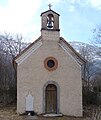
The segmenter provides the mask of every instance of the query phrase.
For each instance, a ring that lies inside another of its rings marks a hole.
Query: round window
[[[54,67],[55,63],[53,60],[48,60],[47,62],[47,66],[51,68]]]
[[[44,60],[44,65],[47,70],[52,71],[57,69],[58,65],[58,64],[57,60],[53,57],[49,57]]]

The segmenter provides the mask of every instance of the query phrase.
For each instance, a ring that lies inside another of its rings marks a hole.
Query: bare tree
[[[96,28],[93,29],[93,35],[92,35],[92,39],[90,40],[92,44],[95,46],[95,51],[96,51],[97,59],[99,59],[99,67],[100,67],[100,69],[101,69],[101,62],[100,62],[100,59],[101,59],[101,24],[99,24],[96,26]],[[97,96],[98,96],[98,101],[100,101],[100,102],[97,103],[101,103],[101,97],[100,97],[101,96],[101,90],[100,90],[101,89],[100,86],[101,86],[101,83],[98,82],[101,80],[101,76],[99,76],[101,74],[101,70],[100,70],[99,74],[96,75],[96,77],[94,78],[94,83],[96,83],[96,84],[93,84],[94,88],[96,88],[96,90],[95,90],[98,95]],[[98,77],[99,76],[99,77]]]
[[[90,78],[90,77],[95,74],[96,71],[94,71],[92,65],[93,67],[93,63],[96,55],[96,52],[94,52],[94,47],[90,45],[86,44],[84,46],[80,46],[79,51],[79,53],[83,56],[81,57],[85,58],[86,62],[87,61],[85,65],[85,78],[88,82]]]
[[[92,45],[84,44],[86,45],[80,46],[79,51],[82,56],[86,59],[86,63],[83,67],[83,70],[82,71],[84,75],[84,79],[87,83],[86,86],[83,86],[83,93],[85,97],[84,98],[85,101],[83,102],[87,101],[85,102],[89,104],[91,102],[92,96],[90,96],[91,92],[92,85],[91,82],[91,78],[97,74],[95,73],[99,72],[95,70],[97,69],[94,69],[94,61],[96,54],[96,52],[94,52],[94,47],[90,46]]]
[[[9,52],[7,53],[10,54],[12,57],[13,58],[18,54],[22,53],[21,52],[28,44],[23,42],[24,38],[23,39],[22,35],[19,34],[13,35],[9,33],[9,34],[5,32],[5,33],[0,35],[1,46],[2,44],[3,48],[2,48],[5,53]]]
[[[0,63],[2,70],[0,70],[0,82],[3,84],[0,84],[2,89],[0,89],[3,92],[0,92],[4,94],[0,95],[0,98],[4,98],[1,100],[5,103],[12,102],[10,101],[15,101],[16,99],[16,71],[13,66],[13,62],[12,61],[16,55],[21,53],[21,51],[29,44],[22,42],[24,41],[24,37],[23,39],[22,35],[16,34],[17,35],[13,35],[9,33],[9,34],[5,32],[6,33],[0,34],[0,55],[1,55],[0,59]],[[11,98],[10,100],[8,99]]]
[[[96,46],[97,54],[98,55],[101,57],[101,24],[100,24],[96,26],[97,27],[93,29],[93,35],[91,40],[90,40],[93,45]]]

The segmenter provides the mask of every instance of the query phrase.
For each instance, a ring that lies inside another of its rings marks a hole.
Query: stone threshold
[[[45,117],[62,117],[64,115],[62,114],[57,114],[51,113],[53,114],[46,114],[42,115]]]

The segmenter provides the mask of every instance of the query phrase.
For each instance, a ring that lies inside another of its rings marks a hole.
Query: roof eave
[[[61,16],[59,14],[52,10],[48,10],[42,13],[41,14],[42,17],[42,14],[52,11],[53,12],[59,16]]]
[[[28,48],[29,49],[43,37],[41,36],[37,39],[26,48],[22,51],[21,52],[21,53],[16,56],[16,57],[12,60],[16,62],[16,60],[26,52],[27,52]]]
[[[62,39],[62,43],[63,41],[73,52],[80,60],[81,64],[83,64],[87,62],[88,61],[84,59],[72,46],[62,37],[60,37],[60,42]]]

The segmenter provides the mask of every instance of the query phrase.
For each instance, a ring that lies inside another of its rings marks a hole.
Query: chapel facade
[[[54,11],[50,9],[40,14],[42,15],[41,16],[41,36],[30,45],[19,55],[15,58],[15,61],[17,65],[17,113],[21,114],[22,113],[30,111],[34,111],[38,114],[48,114],[52,113],[59,114],[61,113],[65,115],[76,116],[82,116],[82,83],[81,68],[82,64],[83,66],[84,60],[73,48],[63,37],[60,37],[59,21],[59,17],[60,15]]]

